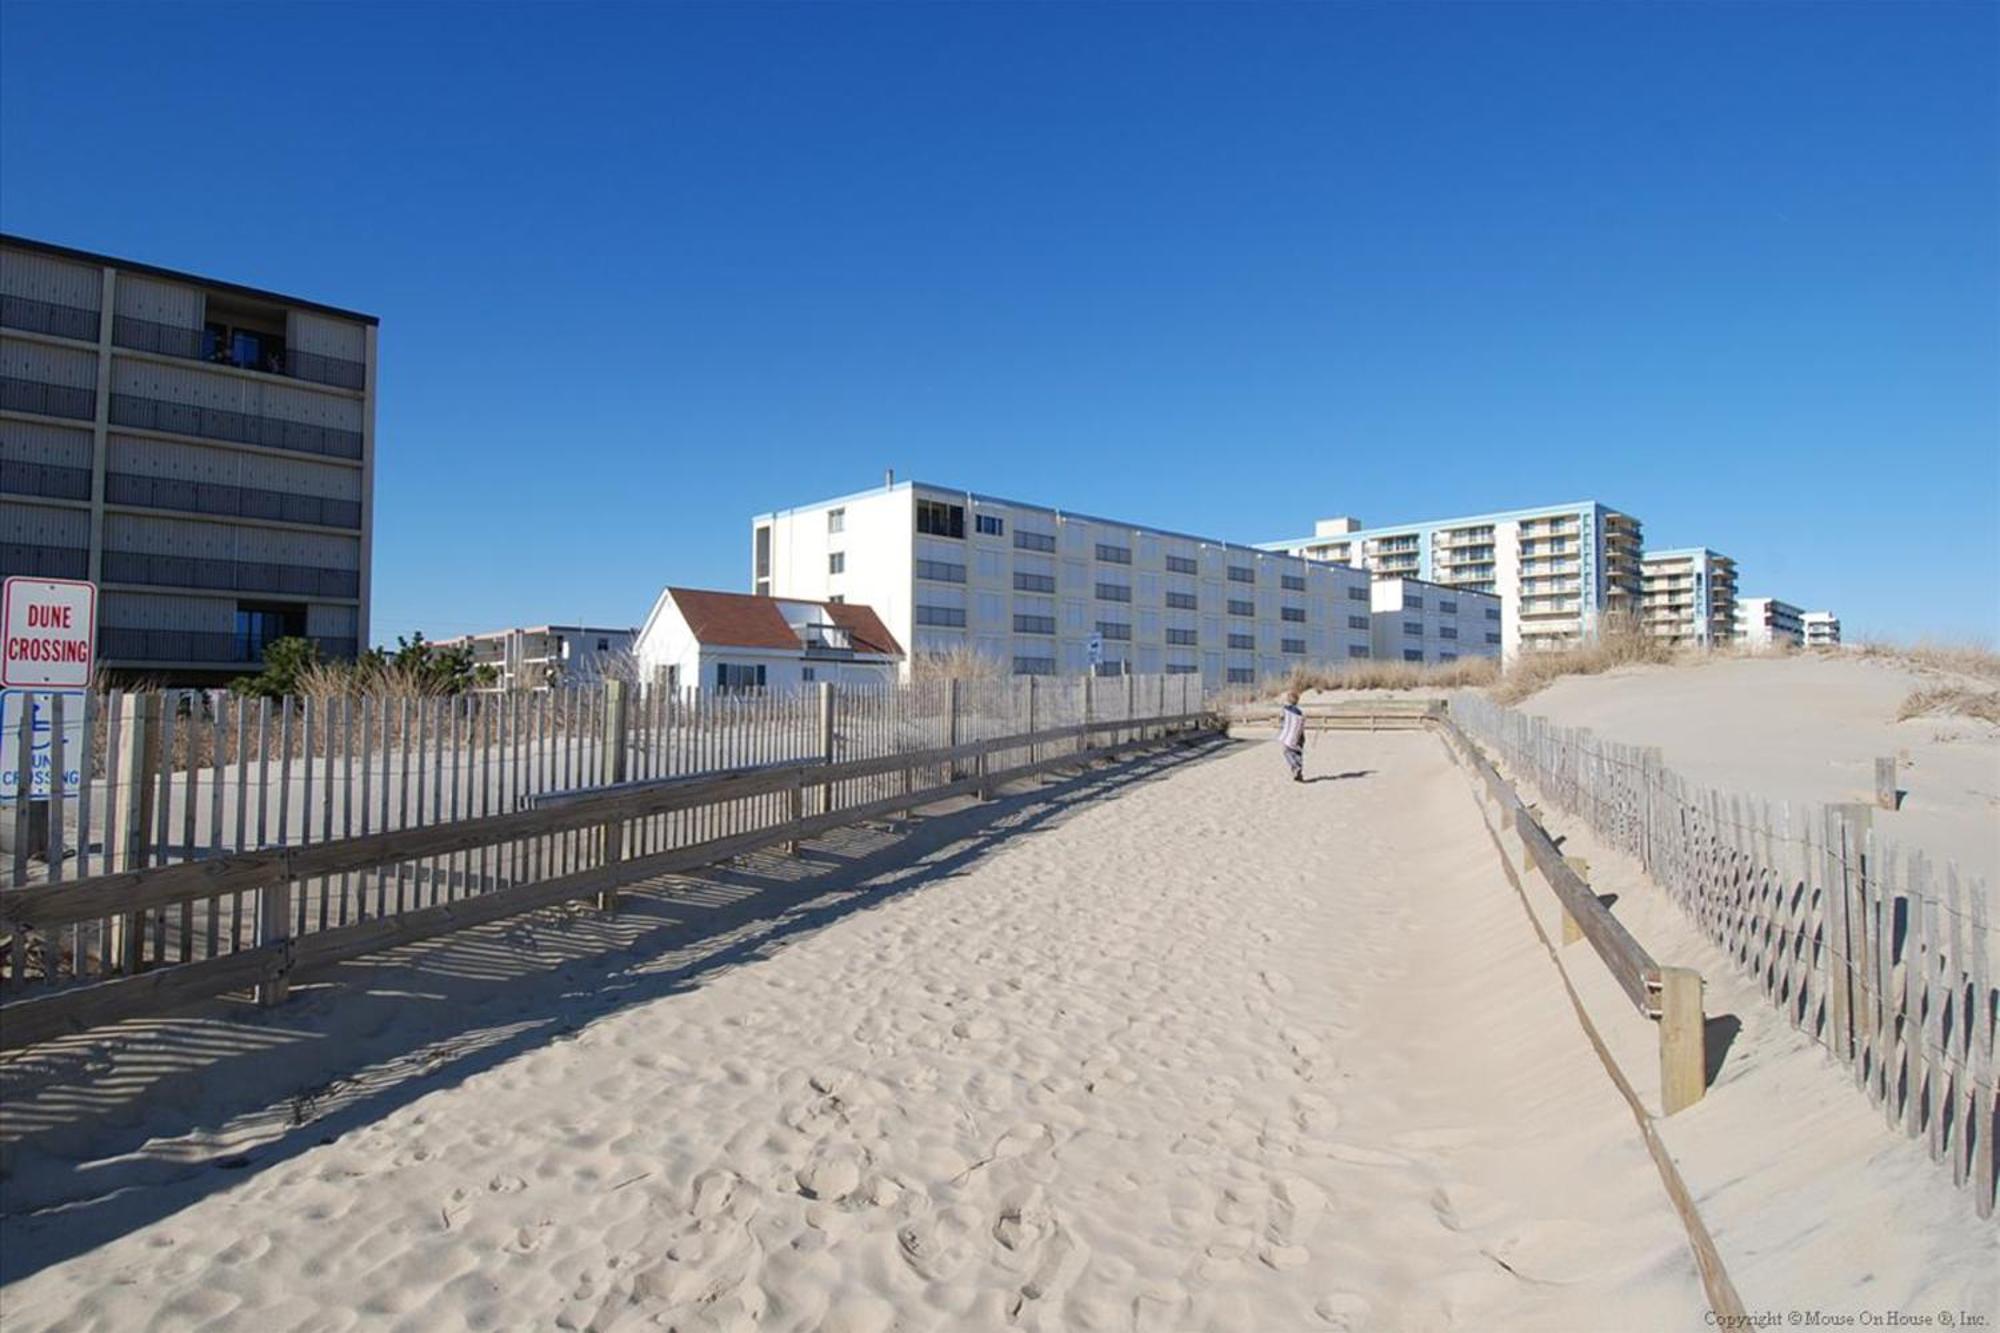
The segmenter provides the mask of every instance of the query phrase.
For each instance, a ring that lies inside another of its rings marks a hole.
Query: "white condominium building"
[[[1390,577],[1374,579],[1371,591],[1373,657],[1384,660],[1431,663],[1452,662],[1461,657],[1501,655],[1503,617],[1500,599],[1492,594],[1409,578]]]
[[[97,582],[99,655],[107,669],[185,684],[210,683],[256,668],[271,640],[307,637],[327,658],[351,658],[368,643],[377,327],[374,317],[222,281],[0,235],[0,573]]]
[[[1804,612],[1801,618],[1804,646],[1816,648],[1837,647],[1842,643],[1840,620],[1830,611]]]
[[[1646,552],[1642,558],[1642,625],[1649,634],[1672,643],[1711,647],[1726,645],[1735,638],[1736,568],[1734,560],[1704,547]]]
[[[437,648],[469,646],[475,666],[492,666],[497,676],[491,690],[534,690],[613,679],[634,679],[633,648],[636,631],[631,628],[605,628],[574,625],[548,625],[504,629],[438,641]]]
[[[1408,577],[1494,594],[1502,605],[1502,652],[1509,657],[1524,649],[1555,646],[1595,633],[1606,614],[1637,615],[1641,591],[1639,520],[1593,501],[1367,529],[1352,517],[1320,520],[1313,535],[1260,544],[1260,548],[1368,570],[1377,578]]]
[[[891,483],[874,490],[753,518],[753,590],[762,595],[871,606],[912,658],[968,650],[996,660],[1016,674],[1200,673],[1206,686],[1252,682],[1302,664],[1324,665],[1369,656],[1372,624],[1367,574],[1219,541],[922,483]]]
[[[1802,646],[1804,640],[1803,613],[1796,607],[1771,597],[1739,598],[1736,615],[1737,641],[1754,649],[1762,648]]]

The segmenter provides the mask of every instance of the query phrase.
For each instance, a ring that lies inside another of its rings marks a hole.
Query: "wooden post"
[[[1126,686],[1126,703],[1125,718],[1128,726],[1121,732],[1126,745],[1132,744],[1138,737],[1138,731],[1131,725],[1136,713],[1136,678],[1128,671],[1125,676]]]
[[[981,740],[976,757],[976,772],[977,786],[975,791],[976,799],[982,803],[991,799],[991,790],[988,779],[990,750],[987,742]]]
[[[1875,800],[1877,807],[1892,811],[1898,809],[1897,759],[1892,756],[1875,759]]]
[[[818,744],[821,763],[830,767],[836,760],[836,701],[833,682],[821,680],[818,684],[818,715],[819,731]],[[832,813],[835,796],[832,784],[821,784],[820,814]],[[956,690],[956,682],[952,682],[954,694]]]
[[[1580,927],[1566,908],[1562,912],[1562,924],[1561,943],[1566,946],[1583,938]],[[1564,857],[1565,864],[1581,879],[1588,885],[1589,866],[1586,859],[1578,857]]]
[[[947,747],[955,748],[960,744],[961,726],[960,717],[961,681],[954,677],[947,681]],[[947,766],[948,780],[955,781],[963,775],[957,756],[953,756]]]
[[[1037,691],[1036,678],[1033,674],[1026,676],[1027,704],[1027,731],[1032,736],[1036,730],[1036,699]],[[1031,743],[1028,750],[1028,760],[1031,766],[1036,760],[1037,748]]]
[[[1694,969],[1664,967],[1661,971],[1660,1055],[1662,1097],[1664,1114],[1670,1116],[1700,1100],[1705,1095],[1706,1065],[1702,978]]]
[[[123,781],[109,796],[116,804],[119,844],[115,852],[120,871],[140,870],[149,862],[155,806],[156,774],[160,754],[159,727],[164,706],[161,695],[128,693],[122,699],[123,722],[113,769]],[[137,972],[141,959],[143,935],[143,914],[131,913],[112,918],[107,954],[109,965],[128,973]]]
[[[1083,705],[1082,709],[1083,725],[1080,739],[1079,752],[1087,751],[1091,748],[1092,734],[1089,729],[1092,722],[1093,704],[1094,674],[1088,673],[1083,678]]]
[[[629,693],[627,684],[619,679],[604,682],[603,741],[600,782],[605,785],[616,785],[625,781],[627,772],[627,744]],[[603,864],[610,867],[624,857],[624,821],[616,820],[602,826]],[[619,892],[614,886],[602,889],[597,896],[597,906],[601,911],[612,912],[619,908]]]

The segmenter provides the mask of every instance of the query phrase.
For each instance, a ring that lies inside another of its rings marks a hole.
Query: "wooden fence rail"
[[[1658,749],[1622,745],[1496,705],[1468,692],[1450,701],[1457,728],[1496,750],[1512,773],[1556,807],[1583,820],[1600,839],[1635,858],[1786,1019],[1848,1068],[1858,1089],[1906,1136],[1923,1139],[1932,1160],[1948,1164],[1954,1183],[1972,1189],[1978,1215],[1991,1218],[1995,1205],[1995,1135],[2000,1129],[2000,1101],[1995,1092],[1996,1023],[2000,1002],[1991,963],[1996,942],[1986,885],[1880,835],[1869,803],[1795,807],[1699,787],[1664,766]]]
[[[66,1030],[246,986],[275,1003],[292,969],[364,953],[580,896],[614,908],[618,884],[798,839],[1065,764],[1094,749],[1179,737],[1204,724],[1199,693],[1185,678],[1133,678],[1112,682],[1015,679],[956,689],[954,681],[749,698],[669,697],[606,685],[597,697],[421,701],[409,738],[420,763],[388,762],[367,729],[301,727],[297,745],[287,735],[292,705],[210,698],[219,749],[189,752],[167,743],[175,719],[195,716],[189,698],[115,697],[78,797],[96,793],[99,809],[142,808],[125,826],[163,832],[121,853],[113,826],[67,842],[80,876],[65,876],[64,855],[52,844],[45,873],[0,889],[0,1049]],[[298,760],[307,784],[280,780],[274,804],[268,785],[225,781],[255,766],[282,771]],[[56,790],[51,826],[91,825]],[[405,711],[363,702],[340,713],[376,720]],[[275,746],[229,744],[228,713],[241,730]]]

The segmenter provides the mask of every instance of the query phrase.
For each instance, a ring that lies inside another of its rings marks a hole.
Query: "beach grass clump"
[[[2000,690],[1987,690],[1955,685],[1941,685],[1913,690],[1903,701],[1897,715],[1899,721],[1922,717],[1968,717],[2000,725]]]
[[[1517,703],[1564,677],[1599,674],[1620,667],[1643,665],[1669,665],[1684,659],[1684,650],[1650,634],[1630,616],[1609,615],[1601,622],[1597,635],[1558,647],[1522,652],[1513,660],[1490,691],[1499,703]]]
[[[1888,661],[1921,669],[1948,673],[1978,679],[2000,681],[2000,653],[1989,643],[1975,639],[1958,640],[1922,639],[1911,645],[1884,640],[1866,640],[1859,648],[1862,657]]]

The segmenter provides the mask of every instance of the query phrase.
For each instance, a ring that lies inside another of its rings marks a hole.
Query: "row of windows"
[[[1303,623],[1306,619],[1306,613],[1304,608],[1292,607],[1281,607],[1281,619],[1288,622]]]
[[[1165,595],[1165,604],[1168,609],[1189,610],[1198,610],[1198,601],[1195,594],[1169,591]]]
[[[1056,670],[1056,660],[1052,657],[1030,656],[1016,656],[1013,660],[1013,669],[1015,674],[1032,675],[1054,675]]]
[[[1132,564],[1132,553],[1130,548],[1102,543],[1098,543],[1094,549],[1097,560],[1109,563]]]
[[[1017,633],[1052,635],[1056,634],[1056,622],[1055,617],[1026,614],[1016,614],[1014,618],[1014,628]]]
[[[1281,651],[1288,654],[1296,654],[1303,655],[1306,651],[1306,642],[1301,639],[1283,639],[1281,643]]]
[[[1254,650],[1255,644],[1255,635],[1231,633],[1227,635],[1227,646],[1232,649]]]
[[[915,563],[915,574],[917,578],[938,581],[962,583],[967,582],[967,569],[965,565],[931,560],[917,559]]]
[[[1057,549],[1057,542],[1054,536],[1046,534],[1017,529],[1014,534],[1014,545],[1016,549],[1052,553]]]
[[[1286,591],[1306,591],[1306,581],[1303,576],[1286,574],[1281,576],[1281,587]]]
[[[1166,633],[1166,641],[1168,645],[1177,646],[1193,646],[1197,644],[1197,632],[1192,629],[1185,629],[1167,628]]]
[[[1365,616],[1350,615],[1347,619],[1349,628],[1356,630],[1368,630],[1371,626],[1371,621],[1369,617]]]
[[[1169,555],[1164,558],[1167,571],[1171,573],[1192,574],[1198,573],[1198,562],[1192,558]]]
[[[1227,682],[1233,684],[1251,684],[1255,682],[1256,674],[1254,668],[1242,668],[1232,667],[1227,669],[1226,676]]]
[[[966,625],[966,613],[963,608],[941,607],[918,605],[915,609],[915,623],[919,625],[960,628]]]
[[[1097,583],[1095,589],[1096,597],[1100,600],[1128,603],[1132,602],[1132,588],[1127,585]]]
[[[1132,638],[1132,627],[1130,623],[1120,622],[1097,621],[1095,625],[1097,634],[1106,639],[1128,641]]]

